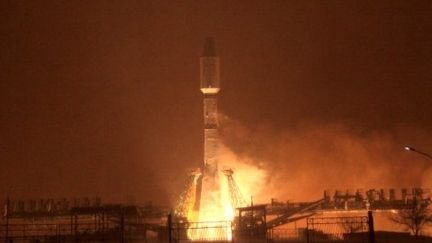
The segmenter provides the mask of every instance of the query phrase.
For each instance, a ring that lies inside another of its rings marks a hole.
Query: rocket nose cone
[[[205,40],[203,54],[203,56],[216,56],[215,46],[215,42],[213,38],[211,37],[207,37]]]

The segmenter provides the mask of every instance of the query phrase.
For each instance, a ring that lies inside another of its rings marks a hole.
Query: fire
[[[250,196],[252,191],[259,193],[265,179],[265,175],[264,171],[257,168],[244,161],[239,160],[231,151],[224,147],[220,155],[221,161],[226,161],[226,163],[221,163],[221,168],[234,168],[235,172],[235,181],[238,186],[238,193],[243,195],[235,195],[233,186],[230,182],[229,176],[232,176],[233,170],[220,170],[215,180],[215,186],[209,185],[204,183],[202,190],[200,211],[194,214],[190,213],[188,219],[189,222],[200,222],[191,226],[188,230],[188,237],[192,240],[232,240],[232,230],[231,225],[234,220],[236,207],[243,206],[247,206],[244,199],[240,201],[238,197],[235,201],[233,197]]]
[[[198,222],[196,227],[190,227],[188,234],[189,238],[193,240],[231,240],[232,236],[231,223],[234,218],[234,208],[231,201],[228,184],[224,174],[223,173],[219,173],[216,179],[217,186],[210,189],[208,188],[203,188],[203,193],[201,199],[201,207],[197,217],[188,220]]]

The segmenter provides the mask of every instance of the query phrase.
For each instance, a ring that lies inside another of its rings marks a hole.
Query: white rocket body
[[[217,199],[219,191],[218,164],[219,145],[218,122],[217,99],[217,95],[220,89],[219,57],[215,53],[215,48],[213,39],[207,37],[204,47],[203,55],[200,59],[200,89],[204,96],[203,101],[204,139],[204,155],[202,169],[202,175],[198,182],[194,209],[198,212],[203,205],[214,204]]]
[[[217,172],[218,166],[217,158],[218,156],[218,122],[217,99],[217,95],[220,89],[219,59],[215,53],[214,43],[212,39],[207,39],[204,47],[204,51],[203,55],[200,59],[200,78],[201,84],[200,88],[204,96],[203,108],[204,122],[204,172],[208,176],[212,176]]]

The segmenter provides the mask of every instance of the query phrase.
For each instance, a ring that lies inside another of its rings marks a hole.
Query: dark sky
[[[264,126],[277,133],[307,124],[339,124],[360,130],[359,134],[381,132],[389,135],[394,144],[412,143],[432,153],[432,138],[423,134],[432,134],[432,1],[140,1],[14,1],[2,0],[0,5],[0,189],[3,196],[8,188],[12,188],[12,195],[19,198],[89,196],[98,195],[107,200],[127,200],[134,197],[139,201],[153,200],[159,202],[172,201],[184,178],[184,169],[200,165],[202,161],[202,95],[199,90],[199,59],[205,37],[214,36],[221,60],[222,90],[220,94],[220,110],[227,116],[251,130]],[[418,133],[400,133],[398,129],[405,126],[414,127]],[[248,147],[233,146],[240,154]]]

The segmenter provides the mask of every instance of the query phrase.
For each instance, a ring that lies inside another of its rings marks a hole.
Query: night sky
[[[2,0],[0,6],[0,196],[9,191],[14,198],[34,198],[99,196],[106,201],[152,201],[168,204],[174,200],[185,178],[185,169],[200,166],[203,154],[202,95],[199,89],[199,60],[206,36],[214,36],[221,61],[221,87],[219,108],[226,117],[221,123],[224,143],[239,157],[262,161],[255,166],[267,171],[307,163],[308,179],[326,186],[311,168],[321,163],[318,158],[326,156],[333,173],[350,161],[349,171],[357,171],[352,158],[362,151],[367,154],[363,159],[378,164],[386,160],[384,167],[393,168],[392,160],[398,160],[394,177],[406,179],[405,187],[417,182],[413,178],[425,163],[423,157],[401,150],[407,143],[432,154],[432,1],[123,1],[16,1]],[[343,147],[343,157],[319,152],[326,143],[339,140],[331,150],[338,154],[340,144],[352,144],[349,148]],[[297,138],[301,138],[302,149],[291,149]],[[396,173],[411,169],[416,172],[402,177]],[[287,180],[275,178],[267,180],[280,185]],[[320,196],[321,191],[310,188],[311,194]],[[295,195],[288,187],[285,196]],[[301,169],[297,169],[296,176],[304,175]]]

